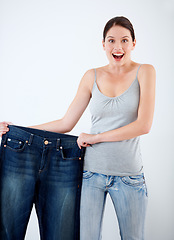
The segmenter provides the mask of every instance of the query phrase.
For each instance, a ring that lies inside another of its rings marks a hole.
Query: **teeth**
[[[122,56],[124,54],[112,54],[115,56]]]

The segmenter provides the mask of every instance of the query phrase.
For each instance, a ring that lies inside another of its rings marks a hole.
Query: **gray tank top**
[[[92,124],[90,132],[92,134],[96,134],[115,129],[119,128],[128,124],[136,120],[138,115],[138,111],[140,92],[140,88],[137,76],[141,64],[140,64],[137,71],[136,76],[134,80],[128,89],[120,95],[116,97],[108,97],[101,93],[97,85],[96,80],[96,68],[95,70],[95,79],[92,91],[92,96],[89,104],[89,108],[91,113],[91,120]],[[143,171],[142,158],[140,148],[140,136],[134,138],[126,140],[121,141],[109,142],[103,142],[94,144],[89,147],[86,147],[86,150],[84,160],[84,170],[95,172],[107,175],[123,176],[136,175],[141,174]]]

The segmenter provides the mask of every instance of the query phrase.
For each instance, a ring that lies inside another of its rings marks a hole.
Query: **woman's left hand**
[[[97,143],[96,134],[93,134],[81,133],[78,138],[77,141],[77,143],[80,149],[82,148],[80,147],[87,147],[92,145],[93,144]]]

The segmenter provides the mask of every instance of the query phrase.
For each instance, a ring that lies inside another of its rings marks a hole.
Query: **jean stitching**
[[[26,143],[25,141],[21,149],[15,149],[7,145],[6,144],[6,148],[7,148],[13,151],[14,152],[18,152],[19,153],[24,151],[26,144]]]
[[[30,195],[30,190],[32,191],[31,198],[25,203],[29,205],[30,210],[35,202],[35,208],[37,208],[37,213],[39,220],[40,237],[42,240],[50,236],[46,236],[48,232],[45,227],[45,220],[42,219],[48,216],[43,215],[47,210],[46,206],[48,203],[48,210],[51,206],[54,210],[54,206],[58,210],[60,209],[58,203],[59,199],[55,199],[55,202],[49,201],[46,204],[47,197],[48,195],[39,191],[45,191],[45,189],[41,189],[39,184],[37,190],[36,184],[41,181],[43,185],[48,179],[48,186],[53,186],[50,184],[58,182],[58,186],[56,185],[53,189],[58,195],[59,191],[59,182],[61,185],[61,189],[65,183],[67,183],[66,187],[68,188],[73,186],[77,189],[77,196],[76,194],[76,190],[72,192],[73,196],[70,193],[67,197],[69,201],[76,196],[76,200],[79,202],[82,180],[83,158],[84,157],[83,152],[78,149],[77,142],[72,137],[72,141],[68,138],[64,138],[61,144],[63,147],[64,145],[66,149],[72,147],[72,151],[67,150],[67,156],[65,150],[65,156],[71,157],[64,160],[71,160],[73,155],[80,156],[75,158],[79,160],[79,157],[81,157],[81,161],[71,162],[72,169],[69,169],[70,162],[66,163],[62,160],[60,164],[61,169],[63,173],[61,176],[56,176],[59,175],[55,172],[59,166],[57,166],[56,160],[58,152],[56,150],[56,141],[59,136],[55,137],[53,143],[49,143],[48,145],[46,141],[44,145],[42,139],[52,140],[50,132],[50,139],[49,134],[45,134],[48,138],[44,137],[44,133],[42,138],[36,130],[36,134],[32,134],[28,131],[19,131],[12,127],[9,133],[2,138],[6,141],[7,136],[16,139],[20,139],[21,143],[12,142],[7,146],[8,150],[2,146],[1,148],[0,165],[3,161],[3,169],[1,166],[2,174],[6,167],[9,167],[9,172],[10,174],[14,168],[13,175],[9,174],[10,184],[13,184],[13,178],[22,178],[22,184],[25,184],[24,189],[26,189],[22,192],[22,188],[15,192],[15,186],[12,191],[7,190],[9,195],[13,197],[11,200],[12,205],[14,201],[15,195],[21,194],[18,201],[20,205],[22,199],[27,199],[28,194]],[[8,233],[10,237],[14,234],[20,234],[20,226],[22,231],[24,227],[24,222],[26,227],[26,221],[29,217],[29,212],[24,204],[24,208],[23,212],[24,216],[20,216],[20,223],[17,222],[13,224],[19,227],[18,233],[13,233],[12,229],[8,228],[9,232]],[[44,163],[42,171],[46,171],[41,177],[38,172],[39,163],[40,157],[40,153],[44,148],[46,149],[45,154],[45,159],[43,159],[43,163]],[[74,229],[71,224],[70,228],[78,235],[79,225],[73,217]],[[11,165],[16,159],[21,162],[21,166],[10,169]],[[79,206],[76,201],[76,209],[71,209],[76,212],[78,218]],[[15,221],[11,215],[9,214],[8,218],[5,218],[9,221]],[[1,183],[5,185],[9,183],[5,180],[5,181]],[[51,224],[50,227],[51,229],[57,226]],[[30,181],[34,184],[35,190],[33,190],[32,185]],[[30,160],[23,164],[22,160]],[[31,136],[34,136],[33,140],[31,145]],[[72,176],[70,170],[75,171]],[[65,233],[60,228],[61,234]],[[68,174],[64,175],[64,169]],[[14,180],[14,184],[18,184],[18,182]],[[60,190],[60,194],[63,198],[63,194]],[[70,182],[74,179],[75,184]],[[49,213],[51,214],[55,214],[54,211]],[[25,154],[20,154],[23,150]],[[35,196],[36,201],[32,200]],[[14,211],[17,212],[16,206]],[[68,165],[68,169],[64,167]],[[4,206],[6,203],[4,198]],[[6,158],[8,162],[4,161],[1,160],[6,160]],[[52,166],[52,160],[54,161]],[[66,210],[65,214],[68,214]],[[55,215],[49,215],[52,217]],[[70,215],[64,215],[68,217]],[[72,239],[76,239],[75,237]],[[8,154],[6,155],[1,154]],[[60,158],[61,160],[61,153]],[[6,196],[5,194],[2,195]],[[59,219],[55,220],[58,221]]]
[[[81,160],[79,158],[81,157],[77,157],[67,158],[64,156],[63,147],[61,145],[60,149],[61,155],[63,160]],[[81,155],[80,154],[80,156],[81,156]]]
[[[125,179],[124,181],[124,177],[121,177],[121,181],[126,185],[132,187],[143,186],[145,183],[144,177],[143,180],[143,181],[135,183],[131,183],[126,181]]]
[[[23,138],[20,134],[16,133],[14,136],[14,134],[9,132],[8,134],[7,132],[6,138],[14,138],[20,141],[21,139],[21,141],[24,140],[22,141],[29,140],[28,138],[24,137]]]
[[[93,172],[87,171],[84,173],[83,174],[83,179],[89,179],[95,174]],[[86,174],[86,175],[85,176],[85,174]]]
[[[41,236],[40,235],[41,239],[43,239],[43,235],[44,237],[43,232],[43,228],[41,219],[41,215],[39,205],[37,199],[38,201],[37,195],[36,198],[36,202],[35,203],[37,210],[39,221],[40,234]]]
[[[39,169],[39,173],[46,172],[44,171],[48,170],[49,165],[50,161],[50,156],[46,162],[46,168],[44,165],[43,169]],[[48,151],[50,150],[51,152],[51,149],[48,149]],[[48,154],[48,152],[46,153]],[[50,154],[51,156],[51,153]]]

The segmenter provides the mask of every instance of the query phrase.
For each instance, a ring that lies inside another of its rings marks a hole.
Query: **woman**
[[[135,49],[136,41],[133,26],[129,20],[123,16],[119,16],[111,19],[106,23],[103,34],[102,44],[109,62],[108,65],[95,69],[91,69],[86,72],[82,78],[76,95],[63,118],[58,120],[43,124],[31,127],[55,132],[64,133],[71,131],[78,121],[89,103],[92,116],[92,125],[90,134],[85,133],[81,133],[77,140],[79,148],[86,147],[81,200],[81,240],[95,240],[100,239],[103,212],[107,193],[109,193],[113,202],[116,212],[119,224],[121,240],[144,240],[144,226],[147,201],[147,190],[144,175],[139,140],[140,135],[147,134],[150,130],[153,118],[155,102],[155,83],[156,75],[154,67],[149,64],[140,64],[131,60],[131,52]],[[0,125],[0,132],[1,136],[8,131],[8,123],[3,121]]]

